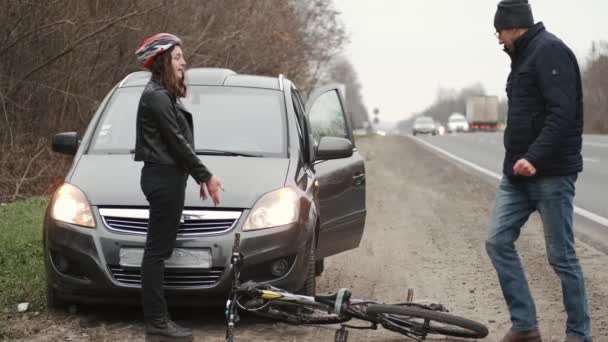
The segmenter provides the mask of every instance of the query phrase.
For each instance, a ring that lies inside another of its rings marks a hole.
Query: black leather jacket
[[[160,82],[153,77],[145,87],[140,100],[137,114],[135,160],[140,161],[181,166],[199,183],[207,182],[213,176],[196,155],[194,148],[193,125],[192,116],[176,98],[172,96]]]

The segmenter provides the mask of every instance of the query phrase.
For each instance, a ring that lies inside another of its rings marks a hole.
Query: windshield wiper
[[[222,150],[204,149],[200,149],[195,151],[197,155],[210,155],[231,156],[253,157],[263,157],[263,155],[259,154],[243,153],[239,152]]]

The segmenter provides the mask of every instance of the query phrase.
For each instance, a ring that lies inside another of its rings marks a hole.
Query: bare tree
[[[585,108],[584,125],[584,132],[590,133],[608,134],[608,43],[604,42],[593,43],[589,59],[586,68],[583,73],[584,99]]]
[[[5,0],[0,2],[3,19],[0,23],[0,101],[0,201],[51,192],[61,181],[71,162],[71,158],[58,156],[50,151],[50,140],[53,134],[63,131],[84,131],[96,108],[107,92],[126,74],[139,68],[133,52],[144,38],[157,32],[172,32],[183,38],[188,65],[229,68],[239,72],[274,76],[284,72],[306,91],[315,84],[321,72],[327,68],[331,57],[341,50],[346,38],[342,24],[330,0],[205,0],[141,0],[135,1],[113,0],[52,0],[46,1],[24,0]]]

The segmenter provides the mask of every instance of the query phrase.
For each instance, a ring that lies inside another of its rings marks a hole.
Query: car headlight
[[[290,224],[296,222],[299,216],[299,197],[294,188],[287,187],[273,191],[262,196],[255,204],[243,226],[243,231],[263,229],[275,227]]]
[[[52,202],[53,204],[51,212],[52,219],[91,228],[95,228],[96,226],[90,205],[86,197],[82,191],[76,187],[65,182],[55,193]]]

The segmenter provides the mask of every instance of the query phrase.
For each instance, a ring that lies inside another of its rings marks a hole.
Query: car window
[[[465,122],[467,121],[465,117],[461,114],[453,114],[448,118],[448,122],[460,123]]]
[[[453,122],[459,123],[462,122],[466,122],[466,119],[465,118],[457,117],[456,118],[452,118],[448,121]]]
[[[420,124],[433,124],[434,122],[432,118],[424,117],[420,118],[418,118],[415,122],[415,123]]]
[[[344,138],[349,139],[345,117],[340,100],[339,96],[336,90],[332,90],[325,93],[317,98],[309,112],[309,119],[315,143],[318,144],[321,138],[326,136]]]
[[[89,152],[126,153],[135,148],[135,134],[136,114],[143,87],[118,88],[108,101],[100,122],[95,131]]]
[[[286,157],[286,120],[281,91],[253,88],[231,87],[190,86],[188,90],[188,96],[182,100],[183,104],[193,114],[195,149],[204,149],[225,150],[244,153],[258,154],[269,157]],[[135,132],[137,108],[143,87],[118,88],[110,100],[94,135],[89,153],[129,153],[135,146]]]
[[[283,95],[280,91],[269,89],[190,86],[189,90],[190,94],[184,101],[185,105],[193,113],[195,125],[195,144],[196,148],[228,150],[272,156],[286,156],[286,142],[287,134]]]

